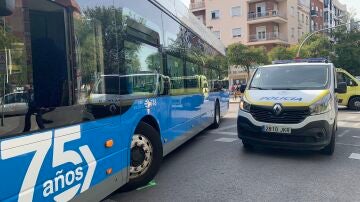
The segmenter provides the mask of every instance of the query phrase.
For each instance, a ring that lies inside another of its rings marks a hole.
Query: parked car
[[[22,115],[27,113],[28,107],[26,96],[26,93],[24,92],[16,92],[14,93],[6,94],[5,96],[0,98],[0,114],[5,113],[3,114],[7,116],[14,115]]]

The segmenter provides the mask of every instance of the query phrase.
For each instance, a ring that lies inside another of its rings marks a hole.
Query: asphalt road
[[[206,130],[170,154],[165,158],[158,174],[154,180],[158,185],[141,190],[123,193],[115,193],[106,201],[277,201],[360,201],[360,112],[353,112],[345,110],[340,110],[339,119],[339,129],[337,133],[337,142],[335,154],[331,156],[322,155],[316,152],[302,152],[257,148],[253,151],[247,151],[243,149],[241,141],[236,137],[236,123],[237,105],[231,104],[231,110],[223,120],[220,128],[216,130]]]

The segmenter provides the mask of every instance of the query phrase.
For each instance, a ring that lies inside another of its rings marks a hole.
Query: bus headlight
[[[311,108],[310,109],[311,115],[316,115],[328,112],[329,111],[332,109],[331,100],[331,94],[328,94],[320,100],[315,103],[309,107]]]
[[[247,102],[243,97],[242,99],[239,106],[241,108],[239,109],[246,112],[250,112],[251,104]]]

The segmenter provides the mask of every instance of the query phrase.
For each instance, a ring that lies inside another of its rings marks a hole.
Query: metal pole
[[[354,23],[360,23],[360,21],[355,21],[357,22],[351,22],[342,24],[332,27],[330,27],[318,30],[311,33],[303,40],[298,49],[296,57],[298,57],[296,58],[300,57],[300,52],[302,47],[309,38],[315,34],[321,32],[332,29],[343,26],[348,25]]]
[[[4,119],[5,119],[4,114],[4,112],[5,114],[4,109],[6,89],[6,85],[7,71],[7,50],[5,46],[5,55],[6,61],[5,63],[6,75],[4,74],[3,90],[2,105],[2,109],[1,124],[2,128],[4,125]],[[6,38],[6,22],[5,17],[3,17],[4,27],[4,35]]]

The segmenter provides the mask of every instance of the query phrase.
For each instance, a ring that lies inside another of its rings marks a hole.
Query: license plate
[[[264,132],[273,133],[289,134],[291,134],[291,128],[287,127],[279,126],[268,125],[264,126],[263,130]]]

